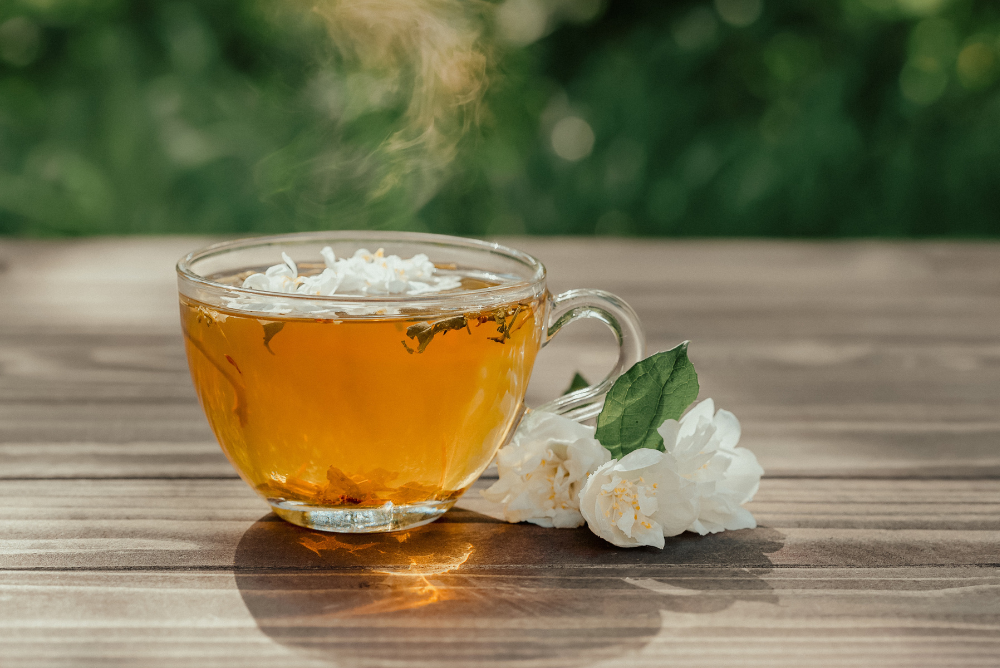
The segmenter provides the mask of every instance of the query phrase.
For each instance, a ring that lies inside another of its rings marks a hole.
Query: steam
[[[489,78],[488,71],[493,58],[486,27],[490,4],[480,0],[321,0],[312,8],[324,21],[334,44],[347,66],[385,81],[401,99],[405,108],[401,124],[382,143],[378,152],[386,164],[369,196],[377,198],[404,184],[411,193],[411,205],[417,208],[428,201],[438,189],[457,153],[460,141],[478,121]]]

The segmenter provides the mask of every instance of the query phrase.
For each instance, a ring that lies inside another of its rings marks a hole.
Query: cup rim
[[[498,243],[471,238],[431,233],[353,230],[327,230],[239,238],[215,243],[189,252],[178,261],[175,268],[180,278],[202,287],[239,295],[259,295],[309,303],[313,302],[359,304],[383,304],[446,303],[452,301],[466,301],[472,296],[501,297],[508,293],[518,293],[544,283],[547,273],[545,266],[530,254]],[[501,255],[519,262],[533,270],[530,278],[488,287],[453,293],[426,293],[415,295],[313,295],[267,291],[231,285],[211,280],[194,272],[191,266],[198,261],[237,250],[290,242],[301,244],[329,241],[349,241],[353,239],[371,241],[398,241],[422,243],[432,245],[456,247]]]

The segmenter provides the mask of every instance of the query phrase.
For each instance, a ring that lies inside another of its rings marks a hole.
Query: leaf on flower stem
[[[595,436],[616,460],[640,448],[664,450],[663,440],[656,430],[666,419],[679,419],[687,407],[696,399],[699,389],[697,374],[687,355],[687,341],[670,350],[658,353],[637,363],[616,380],[606,398],[604,407],[598,418]]]
[[[585,379],[579,372],[576,372],[570,384],[563,394],[564,395],[590,386],[590,382]]]

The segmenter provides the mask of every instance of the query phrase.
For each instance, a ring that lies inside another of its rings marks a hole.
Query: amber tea
[[[388,318],[380,320],[251,316],[182,298],[182,319],[191,371],[203,408],[226,454],[247,481],[278,508],[308,506],[356,508],[455,499],[480,475],[515,423],[540,341],[536,319],[542,305],[540,300],[513,303],[483,311],[432,319]]]

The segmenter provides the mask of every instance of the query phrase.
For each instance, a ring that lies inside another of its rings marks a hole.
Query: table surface
[[[172,238],[0,242],[0,666],[26,666],[581,666],[1000,666],[1000,244],[517,239],[510,242],[546,261],[553,291],[586,286],[614,291],[634,306],[646,327],[649,353],[688,338],[704,396],[741,417],[745,445],[756,452],[767,473],[751,508],[759,529],[668,539],[665,549],[619,550],[580,530],[554,530],[502,523],[474,490],[437,523],[400,535],[325,536],[285,524],[237,477],[216,446],[190,386],[178,325],[172,262],[206,239]],[[613,361],[613,338],[593,321],[569,327],[540,357],[529,392],[529,405],[563,390],[575,370],[598,378]]]

